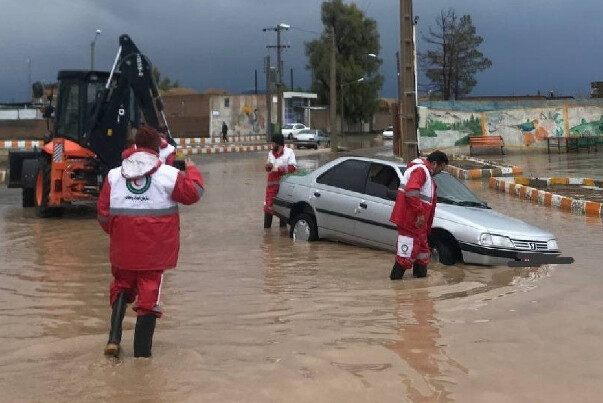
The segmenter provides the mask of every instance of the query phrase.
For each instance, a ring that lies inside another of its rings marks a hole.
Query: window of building
[[[229,108],[230,104],[230,98],[225,98],[224,101],[224,106],[225,108]]]

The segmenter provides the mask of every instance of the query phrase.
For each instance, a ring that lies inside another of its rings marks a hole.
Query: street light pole
[[[91,66],[90,70],[93,71],[94,69],[94,49],[97,38],[102,32],[100,29],[97,29],[95,33],[95,35],[91,43]]]
[[[345,133],[344,128],[344,112],[343,91],[343,87],[351,84],[364,81],[364,77],[362,77],[358,79],[351,82],[345,83],[341,83],[340,86],[340,122],[342,136]]]

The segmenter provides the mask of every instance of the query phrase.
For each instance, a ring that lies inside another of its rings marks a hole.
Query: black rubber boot
[[[118,357],[120,352],[120,346],[122,335],[122,323],[125,315],[125,311],[127,306],[126,295],[124,291],[122,291],[114,303],[112,308],[111,327],[109,334],[109,339],[104,351],[104,354],[108,356]]]
[[[156,315],[142,315],[137,317],[134,339],[134,357],[151,357],[152,342],[156,321]]]
[[[264,213],[264,228],[271,228],[273,216],[272,214]]]
[[[395,263],[390,274],[390,279],[393,280],[400,280],[402,279],[405,272],[405,268],[400,265],[396,262]]]
[[[427,277],[427,265],[420,264],[415,262],[413,265],[413,277],[422,278]]]
[[[280,228],[287,227],[287,221],[281,218],[279,224],[279,226]]]

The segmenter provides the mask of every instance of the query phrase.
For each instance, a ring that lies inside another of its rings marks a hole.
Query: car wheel
[[[317,226],[315,218],[311,215],[306,213],[300,213],[292,220],[290,228],[290,237],[296,240],[308,241],[310,242],[318,240],[318,235]]]
[[[287,137],[288,140],[291,140],[292,138],[292,134],[289,134]]]
[[[313,148],[317,150],[319,146],[319,144],[315,144]]]
[[[445,265],[452,265],[456,263],[457,259],[457,255],[456,250],[454,245],[450,245],[450,242],[446,242],[446,241],[439,238],[436,238],[431,241],[432,259],[433,261],[437,261]]]

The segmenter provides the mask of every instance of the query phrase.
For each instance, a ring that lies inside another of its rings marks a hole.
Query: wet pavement
[[[589,153],[585,152],[555,153],[548,154],[544,153],[513,153],[505,155],[479,155],[475,158],[482,158],[491,161],[496,161],[501,162],[507,165],[513,165],[522,167],[523,171],[522,176],[549,177],[556,176],[589,178],[597,180],[603,180],[603,151],[596,152],[592,151]]]
[[[199,205],[181,208],[181,246],[179,268],[167,273],[161,298],[165,316],[158,322],[151,359],[131,359],[134,316],[129,310],[124,323],[123,360],[115,362],[102,356],[110,314],[107,298],[110,275],[107,238],[95,221],[95,211],[83,208],[70,211],[61,219],[37,219],[31,209],[21,209],[19,190],[0,188],[0,401],[225,402],[330,402],[337,401],[360,402],[536,402],[599,401],[603,390],[603,354],[600,348],[603,273],[598,263],[603,260],[601,220],[548,209],[488,189],[487,182],[466,182],[468,186],[498,210],[556,233],[564,255],[577,259],[569,266],[546,266],[536,269],[432,264],[429,278],[391,282],[388,277],[393,260],[392,253],[322,241],[314,243],[294,242],[277,226],[266,232],[262,227],[265,153],[196,156],[205,178],[207,191]],[[296,151],[302,169],[311,169],[332,157],[328,151]]]

